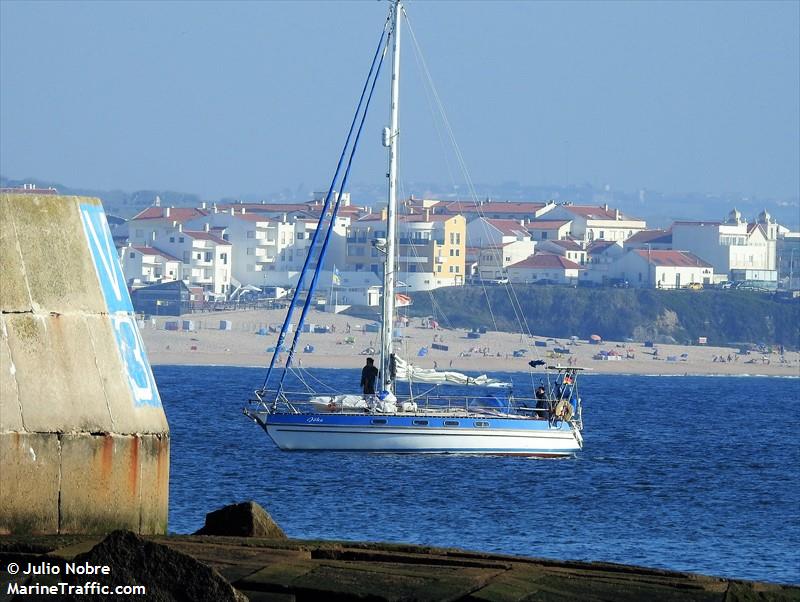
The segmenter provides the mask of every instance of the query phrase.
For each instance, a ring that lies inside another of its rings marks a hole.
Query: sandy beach
[[[800,376],[800,353],[788,350],[782,358],[778,353],[741,355],[733,347],[691,346],[656,344],[654,348],[645,347],[642,343],[605,341],[593,345],[585,340],[570,340],[490,331],[477,338],[468,338],[468,331],[462,329],[424,328],[420,318],[412,318],[397,349],[401,355],[424,367],[485,372],[504,371],[529,371],[528,361],[535,358],[564,365],[570,362],[598,373],[683,375],[739,375]],[[211,365],[266,366],[277,341],[277,332],[285,315],[282,309],[191,314],[181,318],[169,317],[153,318],[142,323],[141,330],[151,364],[167,365]],[[365,331],[368,320],[314,311],[309,314],[307,322],[319,327],[327,327],[329,332],[304,332],[301,337],[296,357],[304,367],[361,368],[369,349],[378,347],[379,333]],[[192,321],[194,330],[167,330],[164,323],[177,320],[180,328],[185,320]],[[229,321],[230,330],[219,329],[221,321]],[[612,359],[594,359],[605,351]],[[514,351],[528,350],[522,357],[514,357]],[[446,346],[447,350],[433,349],[432,344]],[[568,354],[554,352],[555,348],[570,350]],[[313,352],[302,352],[306,345],[313,346]],[[428,349],[424,357],[418,355],[422,348]]]

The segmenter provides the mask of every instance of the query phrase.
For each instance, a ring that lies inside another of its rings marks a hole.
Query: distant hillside
[[[668,227],[674,220],[687,219],[715,220],[724,218],[736,206],[748,220],[765,208],[782,224],[793,230],[800,228],[800,201],[797,197],[781,199],[734,195],[660,193],[655,191],[630,191],[599,189],[588,184],[565,186],[532,185],[507,182],[502,184],[476,183],[475,190],[478,199],[489,198],[500,201],[522,201],[569,200],[579,204],[600,205],[606,203],[628,214],[645,219],[650,227]],[[0,187],[12,187],[31,182],[41,188],[51,186],[66,194],[78,194],[98,197],[102,200],[107,212],[127,218],[153,203],[157,194],[165,205],[180,206],[199,206],[202,200],[213,202],[227,202],[239,200],[249,202],[305,202],[322,193],[313,193],[301,184],[298,188],[237,195],[233,190],[228,198],[204,198],[197,194],[162,190],[146,190],[131,192],[116,190],[109,191],[69,187],[56,182],[32,178],[14,180],[0,176]],[[419,197],[452,200],[469,198],[467,192],[448,186],[430,182],[408,182],[406,191]],[[354,204],[372,206],[385,201],[385,189],[381,186],[354,183],[350,188]],[[314,190],[326,189],[323,183]]]
[[[776,301],[769,295],[743,291],[667,291],[628,289],[589,289],[534,285],[513,287],[517,299],[513,303],[506,287],[486,287],[486,293],[478,286],[442,288],[429,293],[414,293],[410,314],[418,316],[435,315],[447,326],[464,328],[481,327],[493,329],[494,325],[487,301],[487,295],[499,330],[520,331],[514,308],[523,316],[532,334],[564,338],[573,335],[583,338],[595,333],[608,340],[623,340],[630,337],[636,340],[675,341],[679,343],[695,342],[699,336],[707,336],[709,344],[718,345],[742,342],[780,344],[792,349],[800,348],[800,301]]]

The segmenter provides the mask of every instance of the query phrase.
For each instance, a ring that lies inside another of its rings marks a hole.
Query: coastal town
[[[779,223],[765,210],[754,216],[745,216],[734,207],[727,216],[710,216],[708,221],[675,221],[667,229],[651,229],[645,221],[607,205],[578,205],[566,202],[441,201],[411,197],[400,204],[397,237],[399,245],[397,275],[403,294],[454,286],[526,284],[667,289],[734,288],[770,291],[800,289],[800,235]],[[164,207],[157,196],[152,205],[127,220],[117,220],[110,226],[136,310],[147,314],[180,315],[207,304],[267,296],[279,298],[295,287],[324,204],[319,199],[303,203],[204,203],[199,207]],[[375,243],[385,236],[385,215],[367,206],[356,206],[344,192],[317,292],[334,313],[352,306],[377,307],[381,295],[382,257]]]

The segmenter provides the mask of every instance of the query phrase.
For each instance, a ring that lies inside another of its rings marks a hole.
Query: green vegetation
[[[469,328],[482,327],[515,332],[521,331],[517,315],[523,316],[532,334],[564,338],[573,335],[583,338],[595,333],[608,340],[621,340],[630,337],[640,341],[653,340],[663,342],[696,343],[698,337],[706,336],[710,345],[749,343],[781,344],[793,349],[800,347],[800,301],[778,301],[768,294],[734,290],[674,291],[604,288],[590,289],[534,285],[515,285],[512,290],[504,286],[485,287],[475,286],[443,288],[427,293],[416,293],[410,310],[413,316],[435,315],[447,327]]]

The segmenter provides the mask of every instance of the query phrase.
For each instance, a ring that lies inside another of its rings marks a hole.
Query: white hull
[[[542,430],[538,431],[507,429],[488,432],[479,430],[455,433],[452,429],[422,429],[403,427],[338,426],[269,424],[266,429],[273,441],[283,450],[367,451],[375,452],[508,454],[550,456],[567,456],[578,452],[582,446],[581,436],[577,430]]]

